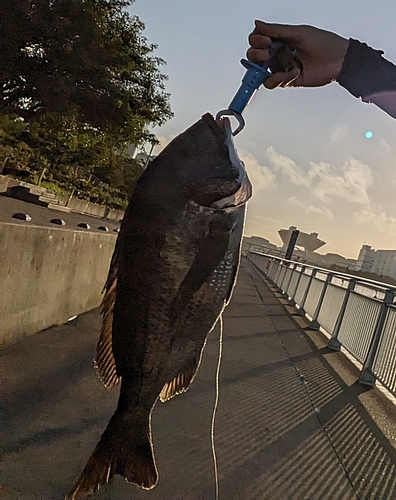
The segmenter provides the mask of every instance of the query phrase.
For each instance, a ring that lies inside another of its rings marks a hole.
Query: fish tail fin
[[[116,474],[120,474],[129,482],[148,490],[154,488],[158,480],[158,475],[152,448],[149,411],[143,415],[117,410],[114,414],[89,460],[75,483],[67,495],[65,500],[73,500],[87,497],[109,481]]]

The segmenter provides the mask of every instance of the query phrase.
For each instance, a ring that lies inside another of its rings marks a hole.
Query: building
[[[255,250],[259,251],[273,255],[280,255],[280,249],[266,239],[258,236],[252,236],[250,237],[244,237],[243,240],[242,246],[244,254],[250,250]]]
[[[363,245],[359,253],[358,259],[357,261],[359,270],[374,273],[380,276],[389,276],[396,279],[396,250],[374,250],[368,245]]]
[[[318,238],[318,233],[313,232],[309,234],[307,233],[299,232],[296,244],[297,247],[301,247],[307,251],[313,252],[319,248],[327,243]],[[286,249],[290,240],[291,235],[294,230],[296,230],[296,227],[290,225],[289,229],[281,229],[277,232],[282,240],[285,249]]]

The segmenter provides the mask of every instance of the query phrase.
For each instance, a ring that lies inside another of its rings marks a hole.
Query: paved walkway
[[[368,390],[356,383],[356,370],[342,354],[328,351],[321,333],[304,330],[305,323],[298,324],[288,308],[261,278],[248,262],[244,260],[232,302],[226,311],[224,325],[224,347],[220,381],[220,399],[216,423],[216,444],[220,483],[220,500],[389,500],[396,499],[396,409],[376,390]],[[92,367],[99,322],[98,311],[92,311],[65,325],[46,330],[3,350],[0,359],[1,444],[3,456],[0,477],[0,499],[5,500],[61,500],[86,461],[116,405],[117,391],[106,391],[97,379]],[[198,377],[188,392],[165,404],[158,403],[153,416],[153,438],[160,478],[158,486],[151,492],[142,491],[117,477],[91,500],[214,500],[214,478],[210,437],[211,416],[215,395],[215,374],[218,350],[218,331],[214,330],[208,343]]]

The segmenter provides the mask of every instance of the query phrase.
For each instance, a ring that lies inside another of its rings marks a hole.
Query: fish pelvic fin
[[[66,496],[65,500],[72,500],[85,498],[93,493],[109,482],[114,475],[118,474],[125,478],[127,482],[132,483],[148,491],[156,486],[158,479],[158,474],[152,447],[150,419],[150,412],[142,414],[117,410],[114,414],[89,460],[74,485]]]
[[[120,378],[117,374],[116,364],[113,353],[112,340],[112,331],[114,306],[116,298],[116,289],[117,283],[116,272],[111,270],[105,288],[105,293],[101,307],[101,313],[103,317],[99,340],[97,346],[97,353],[94,365],[100,379],[106,388],[112,388],[119,383]]]
[[[182,393],[187,391],[190,385],[194,380],[197,372],[200,365],[204,346],[203,346],[198,356],[193,360],[188,368],[184,371],[178,375],[172,380],[165,384],[159,396],[160,402],[165,402]]]

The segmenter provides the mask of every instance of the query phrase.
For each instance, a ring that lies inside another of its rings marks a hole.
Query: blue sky
[[[249,204],[246,234],[264,236],[277,245],[281,242],[276,230],[293,225],[306,232],[316,231],[327,244],[321,249],[321,253],[334,252],[356,259],[362,243],[367,243],[376,248],[396,248],[396,121],[374,106],[362,103],[336,83],[321,89],[279,89],[272,91],[261,88],[245,112],[246,127],[235,139],[236,146],[246,165],[253,184],[254,196]],[[214,114],[227,107],[239,86],[245,72],[239,62],[245,55],[248,35],[253,28],[254,19],[291,24],[312,24],[365,42],[375,48],[384,50],[386,58],[396,63],[396,2],[389,0],[329,0],[321,2],[317,0],[279,0],[272,2],[221,0],[137,0],[129,9],[146,24],[145,35],[150,42],[159,44],[156,53],[168,63],[162,70],[170,77],[167,84],[175,117],[162,127],[154,130],[164,145],[207,112]],[[370,140],[364,137],[368,129],[374,134]]]

